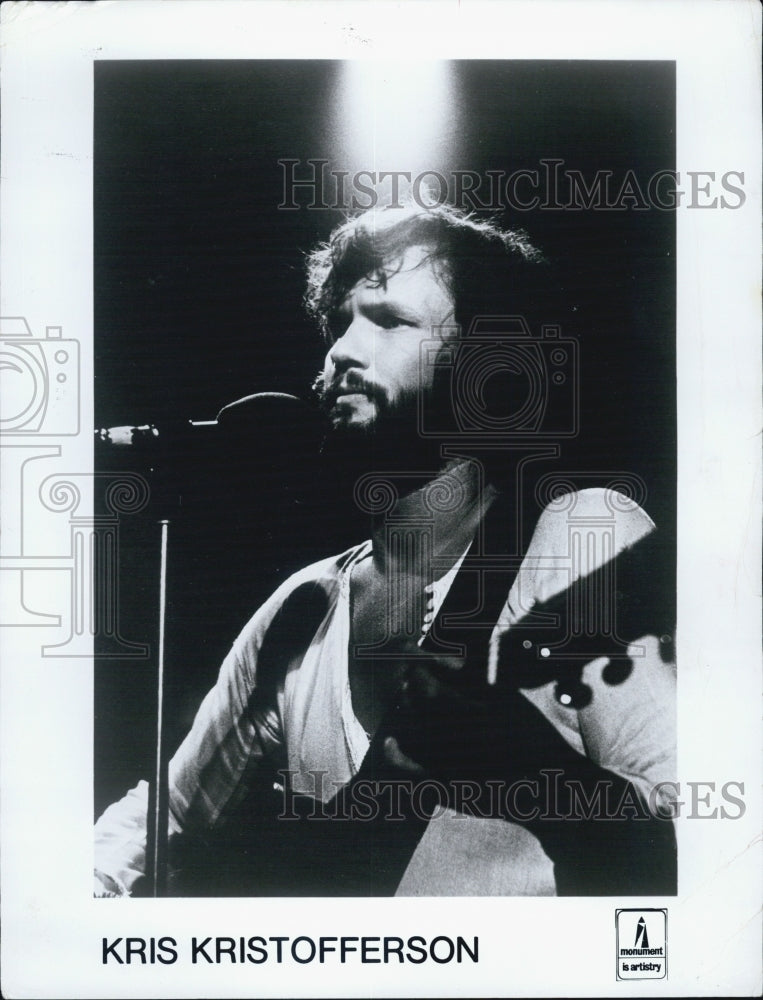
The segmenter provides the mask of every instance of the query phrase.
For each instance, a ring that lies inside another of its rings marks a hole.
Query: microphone
[[[96,446],[111,450],[133,449],[150,452],[179,447],[186,449],[216,437],[221,433],[261,433],[267,422],[290,429],[301,422],[305,427],[319,423],[315,409],[297,396],[280,392],[261,392],[243,397],[224,406],[213,420],[192,420],[163,423],[158,426],[153,423],[96,428],[94,434]]]

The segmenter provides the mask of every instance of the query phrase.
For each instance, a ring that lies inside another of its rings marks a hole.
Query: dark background
[[[95,63],[94,173],[95,397],[97,426],[152,423],[170,429],[188,419],[212,419],[224,404],[251,393],[274,390],[306,397],[325,350],[302,311],[303,256],[344,217],[333,210],[280,211],[283,181],[278,159],[326,158],[330,168],[354,171],[374,165],[349,161],[336,130],[339,63],[327,61],[129,61]],[[122,637],[156,646],[158,519],[171,517],[167,645],[169,741],[178,743],[239,628],[287,573],[366,537],[357,513],[322,474],[309,419],[273,404],[247,417],[246,427],[197,446],[180,442],[171,456],[113,455],[96,448],[96,469],[141,471],[152,486],[149,508],[120,520],[118,613]],[[647,483],[646,507],[670,541],[675,513],[675,216],[652,208],[644,211],[546,210],[501,213],[501,223],[523,227],[558,267],[558,287],[546,319],[580,342],[581,434],[563,445],[558,470],[635,473]],[[675,168],[675,64],[659,62],[479,62],[452,64],[454,99],[442,140],[428,165],[440,172],[539,169],[541,158],[558,158],[590,180],[599,169],[611,170],[616,180],[632,169],[645,186],[651,174]],[[96,667],[96,812],[149,772],[154,659],[102,656]],[[378,163],[378,169],[409,170],[408,163]]]

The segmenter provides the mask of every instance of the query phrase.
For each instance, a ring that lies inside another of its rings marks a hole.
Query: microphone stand
[[[156,670],[156,711],[152,773],[149,788],[146,822],[146,867],[147,895],[153,898],[167,896],[169,839],[169,787],[165,699],[165,649],[169,518],[159,521],[161,529],[160,548],[158,646]],[[270,406],[276,416],[284,406],[288,415],[298,413],[304,421],[310,412],[306,404],[291,395],[275,392],[264,392],[245,397],[225,406],[214,420],[188,421],[180,433],[190,432],[201,443],[209,430],[222,425],[228,434],[242,434],[249,426],[244,420],[251,420],[251,404]],[[115,448],[114,454],[128,455],[133,445],[147,462],[155,456],[167,456],[166,441],[154,425],[95,429],[96,447]],[[299,412],[292,409],[295,402],[301,403]],[[318,426],[316,441],[322,436]]]
[[[156,713],[153,773],[149,788],[146,824],[146,876],[148,883],[148,895],[155,898],[166,895],[167,887],[168,827],[169,811],[168,764],[164,735],[165,712],[164,707],[165,647],[168,537],[169,520],[165,519],[159,522],[161,527],[159,589],[158,652],[156,670]]]

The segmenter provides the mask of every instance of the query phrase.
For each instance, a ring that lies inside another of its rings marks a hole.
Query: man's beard
[[[319,373],[313,385],[320,408],[336,432],[340,433],[369,435],[377,432],[390,417],[394,418],[397,408],[397,400],[393,406],[387,392],[384,388],[372,382],[359,373],[351,371],[327,380],[324,372]],[[344,415],[341,410],[337,412],[336,407],[340,395],[351,393],[365,396],[374,409],[373,417],[361,423],[352,422],[350,407]]]
[[[404,390],[393,397],[382,387],[368,380],[359,373],[348,372],[327,382],[321,372],[312,385],[319,405],[330,426],[322,450],[324,457],[339,472],[357,476],[365,472],[420,471],[423,476],[431,475],[437,464],[432,455],[432,443],[420,430],[421,415],[431,402],[429,390]],[[353,422],[350,410],[345,416],[336,407],[340,386],[342,394],[350,392],[366,396],[373,408],[372,414],[363,421]]]

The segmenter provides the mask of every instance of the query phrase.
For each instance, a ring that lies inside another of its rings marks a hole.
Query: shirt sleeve
[[[216,683],[202,702],[190,731],[169,764],[169,838],[183,831],[213,827],[223,811],[258,761],[281,741],[280,716],[275,702],[256,704],[255,692],[257,654],[268,626],[280,604],[281,591],[276,591],[272,598],[257,612],[240,635],[222,665]],[[105,886],[105,895],[130,895],[138,878],[145,874],[147,783],[143,780],[120,800],[108,807],[95,825],[95,872]]]

